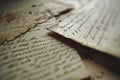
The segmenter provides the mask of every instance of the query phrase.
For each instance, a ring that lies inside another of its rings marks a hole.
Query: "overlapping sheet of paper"
[[[37,23],[42,23],[48,20],[52,17],[56,16],[67,10],[69,10],[73,8],[71,5],[66,5],[68,4],[61,3],[57,1],[49,0],[35,0],[33,4],[30,4],[30,2],[32,3],[32,0],[31,2],[30,0],[28,5],[25,1],[22,1],[22,3],[27,4],[27,5],[23,7],[24,6],[16,7],[18,3],[17,4],[17,0],[15,4],[14,2],[9,5],[11,5],[8,10],[7,8],[9,7],[6,6],[2,7],[4,8],[0,10],[0,44],[4,43],[5,41],[9,41],[15,39],[15,38],[20,36],[22,34],[35,27]],[[14,8],[14,9],[12,8],[13,6]]]
[[[120,4],[119,6],[120,1],[118,0],[93,0],[90,2],[85,6],[83,8],[79,8],[70,13],[67,17],[62,19],[58,24],[50,29],[51,30],[59,34],[65,36],[63,37],[69,38],[76,41],[81,44],[85,46],[87,46],[98,50],[109,54],[116,57],[120,58],[120,24]]]

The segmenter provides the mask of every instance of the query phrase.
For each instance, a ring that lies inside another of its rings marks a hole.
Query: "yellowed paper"
[[[78,80],[86,78],[90,76],[90,75],[87,71],[79,55],[78,55],[76,50],[69,46],[68,46],[60,41],[48,35],[51,32],[46,29],[47,28],[56,24],[56,20],[53,18],[51,19],[45,23],[41,24],[39,24],[33,29],[32,29],[28,32],[20,37],[15,39],[15,40],[8,42],[6,42],[2,45],[0,45],[0,79],[3,80]]]
[[[118,0],[94,0],[89,4],[80,9],[79,8],[74,11],[67,16],[67,17],[62,19],[58,24],[50,29],[51,30],[59,34],[76,41],[83,45],[93,48],[98,50],[109,54],[116,57],[120,58],[120,31],[119,33],[120,27],[120,21],[120,4],[119,6],[120,1]]]
[[[1,10],[0,15],[0,44],[6,41],[8,41],[12,40],[17,37],[26,32],[30,29],[36,26],[37,23],[42,23],[48,20],[52,17],[60,15],[61,13],[67,10],[73,9],[74,8],[70,5],[69,5],[59,2],[51,0],[48,1],[44,0],[35,0],[34,2],[34,4],[26,4],[26,6],[22,7],[22,6],[16,9],[7,9],[7,10],[5,9]],[[18,2],[17,5],[14,3],[15,4],[11,4],[11,6],[14,5],[15,8],[18,5]],[[30,2],[32,3],[32,1]],[[23,2],[24,4],[24,1]],[[36,4],[35,2],[36,1]]]

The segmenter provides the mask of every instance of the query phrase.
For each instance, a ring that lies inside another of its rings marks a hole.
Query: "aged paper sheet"
[[[42,24],[38,24],[35,28],[30,30],[30,31],[25,34],[24,34],[12,41],[8,42],[6,42],[2,45],[0,45],[0,79],[3,80],[78,80],[86,78],[90,76],[90,75],[87,71],[79,55],[78,55],[76,50],[69,46],[68,46],[60,41],[55,39],[52,37],[48,35],[50,31],[46,30],[48,29],[45,29],[56,24],[56,22],[54,18],[53,18]]]
[[[120,4],[119,6],[120,1],[118,0],[94,0],[90,2],[88,4],[82,8],[79,9],[79,8],[75,10],[64,18],[61,19],[58,24],[50,29],[51,30],[59,34],[76,41],[81,44],[98,50],[109,54],[116,57],[120,58],[120,31],[119,33],[120,27],[120,8]]]
[[[82,16],[87,17],[83,15],[81,11],[85,11],[86,15],[87,13],[89,9],[83,8],[89,6],[90,9],[95,3],[96,5],[96,0],[56,0],[58,1],[73,4],[76,10],[69,14],[59,16],[61,18],[56,18],[60,20],[56,21],[55,18],[50,18],[50,17],[57,16],[62,12],[73,8],[71,6],[57,2],[49,2],[49,0],[48,1],[48,3],[40,6],[45,7],[46,11],[43,10],[43,16],[46,15],[48,17],[38,19],[37,24],[35,24],[34,28],[28,31],[24,34],[18,33],[22,35],[13,40],[12,39],[13,36],[15,38],[16,34],[14,36],[13,32],[12,34],[7,41],[10,42],[6,42],[1,45],[0,46],[0,80],[79,80],[84,79],[92,75],[92,77],[96,80],[119,80],[118,76],[117,76],[111,72],[110,72],[105,68],[101,68],[101,66],[95,64],[90,61],[85,60],[82,60],[75,49],[56,39],[49,35],[51,32],[46,29],[60,22],[59,25],[62,25],[67,28],[67,25],[64,24],[66,24],[70,25],[74,23],[74,19],[77,22],[78,20],[78,23],[73,24],[76,26],[79,25]],[[28,2],[33,1],[33,2],[30,6],[26,7],[26,6],[22,9],[16,10],[22,14],[23,14],[24,10],[27,9],[32,16],[24,15],[26,19],[26,23],[33,20],[39,17],[35,14],[31,13],[30,9],[31,10],[35,13],[39,13],[35,10],[38,9],[38,7],[39,3],[36,4],[34,0],[28,0]],[[19,30],[24,31],[20,27],[18,28],[14,26],[17,29],[15,30],[9,28],[8,33],[9,35],[12,31],[15,32],[13,31],[19,32]],[[4,10],[3,12],[0,12],[0,15],[4,15],[3,14]],[[76,33],[76,32],[77,31],[73,32],[71,36]],[[54,7],[52,7],[54,4],[55,9],[51,9]],[[14,18],[14,16],[11,16],[10,19]],[[32,26],[32,22],[28,27]],[[27,20],[30,16],[30,20],[27,21]],[[7,13],[11,12],[9,9]],[[1,35],[0,39],[3,39]],[[85,65],[84,67],[83,61],[84,61]],[[99,9],[99,4],[98,7],[95,7]],[[10,21],[10,23],[15,21]],[[43,0],[43,4],[45,0]],[[51,7],[48,5],[52,5]],[[36,8],[36,9],[32,9],[32,8]],[[94,18],[92,18],[91,23],[93,19]],[[73,22],[69,21],[73,20]],[[59,28],[55,28],[56,30]],[[70,36],[67,38],[71,38]],[[13,9],[12,14],[14,11]],[[61,21],[64,20],[65,22]],[[27,13],[27,11],[24,12]],[[70,35],[69,31],[67,34],[69,33]],[[40,15],[42,14],[37,14]],[[9,23],[9,18],[8,21]]]
[[[22,7],[22,6],[18,8],[14,9],[0,9],[0,44],[4,43],[3,42],[12,40],[24,33],[31,29],[31,28],[35,27],[37,23],[42,23],[48,20],[52,17],[60,15],[61,13],[67,10],[69,10],[73,9],[73,7],[69,5],[63,3],[57,2],[59,1],[47,0],[35,0],[34,2],[34,4],[27,4],[26,6]],[[18,4],[13,3],[13,4],[10,5],[14,5],[15,8]],[[23,0],[24,5],[25,4]],[[9,6],[9,7],[13,8],[10,6]],[[4,8],[6,8],[5,6]],[[36,4],[35,2],[36,1]]]

